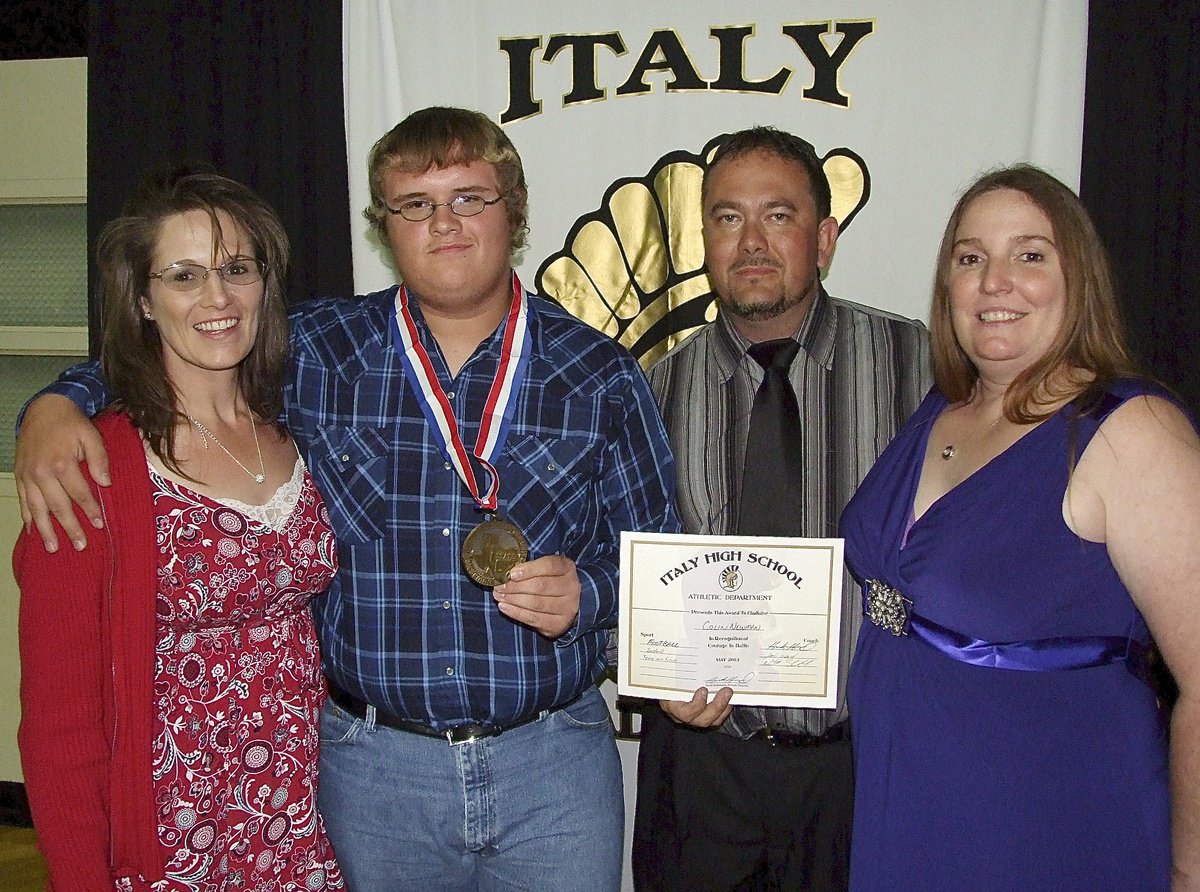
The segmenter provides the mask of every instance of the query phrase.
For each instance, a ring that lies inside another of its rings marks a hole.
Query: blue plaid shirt
[[[467,722],[509,724],[574,699],[596,681],[604,669],[608,630],[616,624],[620,530],[676,532],[674,460],[651,391],[637,362],[616,343],[540,297],[529,300],[531,356],[503,449],[494,462],[500,477],[499,513],[520,527],[529,541],[531,558],[560,553],[574,560],[582,587],[578,621],[553,642],[500,614],[489,591],[474,584],[461,568],[460,551],[465,535],[483,519],[464,485],[437,447],[395,350],[390,331],[396,287],[352,301],[317,301],[298,306],[291,314],[294,375],[286,390],[286,421],[328,506],[338,543],[340,569],[326,596],[313,602],[326,671],[334,683],[373,705],[441,729]],[[484,341],[453,378],[414,301],[416,325],[469,448],[473,447],[486,397],[496,371],[501,332]],[[76,397],[69,380],[94,379],[94,372],[61,379],[53,391]]]

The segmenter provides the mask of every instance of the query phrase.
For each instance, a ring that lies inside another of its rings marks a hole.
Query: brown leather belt
[[[451,745],[457,745],[495,736],[541,719],[569,705],[569,703],[548,710],[544,710],[529,717],[506,725],[493,725],[468,723],[441,730],[436,729],[427,724],[403,718],[379,707],[375,707],[375,723],[392,729],[427,737],[444,739]],[[340,709],[356,718],[365,720],[369,704],[345,691],[331,681],[327,681],[330,700]]]
[[[772,746],[783,748],[794,748],[817,747],[827,744],[850,740],[850,726],[847,720],[827,728],[823,734],[816,735],[779,728],[764,727],[744,739],[762,741],[768,743]]]

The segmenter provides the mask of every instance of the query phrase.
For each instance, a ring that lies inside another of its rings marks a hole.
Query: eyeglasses
[[[495,204],[505,199],[502,195],[489,201],[476,194],[459,194],[448,202],[438,203],[425,199],[413,199],[406,201],[397,208],[384,205],[389,213],[399,215],[409,222],[421,222],[430,218],[438,207],[448,207],[453,214],[462,217],[470,217],[480,214],[487,207]]]
[[[164,286],[173,291],[186,292],[199,289],[207,279],[209,273],[215,271],[223,281],[229,284],[241,286],[253,284],[261,280],[265,274],[266,266],[262,261],[249,258],[237,257],[217,267],[206,268],[199,264],[191,263],[174,263],[158,272],[150,274],[149,278],[159,278]]]

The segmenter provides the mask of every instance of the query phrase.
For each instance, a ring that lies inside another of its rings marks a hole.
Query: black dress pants
[[[652,704],[644,715],[639,753],[637,805],[632,856],[633,875],[638,892],[673,892],[687,890],[802,890],[806,892],[842,892],[847,889],[853,798],[853,770],[850,740],[809,747],[779,747],[760,740],[738,740],[727,735],[679,726]]]

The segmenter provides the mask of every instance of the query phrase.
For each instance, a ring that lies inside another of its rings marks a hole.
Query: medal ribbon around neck
[[[449,401],[440,385],[427,352],[421,344],[416,325],[408,306],[407,288],[401,284],[396,301],[397,307],[392,326],[395,345],[418,402],[443,455],[454,467],[478,506],[486,512],[493,513],[497,509],[499,477],[492,463],[504,442],[531,353],[531,344],[528,331],[528,309],[521,283],[514,271],[512,304],[506,316],[497,371],[486,401],[473,454],[487,471],[491,479],[486,491],[482,490],[472,467]]]

